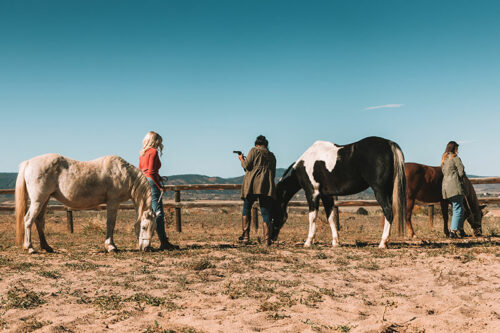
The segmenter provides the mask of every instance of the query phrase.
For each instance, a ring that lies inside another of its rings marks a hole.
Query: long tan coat
[[[451,158],[447,158],[444,162],[441,167],[444,175],[442,185],[442,194],[444,199],[447,199],[457,195],[464,195],[462,178],[465,176],[464,167],[459,157],[456,156]]]
[[[242,200],[250,194],[263,195],[275,198],[275,187],[274,180],[276,172],[276,159],[273,153],[267,149],[262,147],[253,147],[249,152],[245,160],[241,162],[242,167],[244,168],[246,172],[243,181],[241,194]]]

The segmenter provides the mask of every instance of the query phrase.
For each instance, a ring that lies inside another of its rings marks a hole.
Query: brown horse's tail
[[[397,221],[398,227],[398,234],[401,236],[405,235],[406,229],[405,217],[406,213],[406,180],[404,164],[404,156],[402,151],[399,146],[395,143],[391,141],[391,149],[393,153],[394,167],[394,176],[393,195],[392,199],[393,217],[393,221]]]
[[[25,179],[25,169],[27,165],[27,161],[20,163],[17,179],[16,181],[15,196],[15,204],[16,226],[16,244],[22,246],[24,238],[24,219],[27,207],[28,198]]]

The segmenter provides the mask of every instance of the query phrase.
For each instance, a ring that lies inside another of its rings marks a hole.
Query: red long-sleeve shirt
[[[161,182],[159,174],[159,169],[161,168],[161,164],[157,150],[157,149],[153,148],[149,148],[144,154],[140,156],[139,161],[139,168],[147,177],[152,179],[158,188],[161,189]]]

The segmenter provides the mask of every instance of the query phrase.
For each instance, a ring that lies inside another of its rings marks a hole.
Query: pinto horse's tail
[[[404,164],[404,156],[402,151],[399,146],[395,142],[390,142],[391,148],[393,153],[394,165],[394,176],[393,195],[392,199],[393,217],[393,221],[397,221],[398,227],[398,234],[401,236],[405,235],[406,227],[405,219],[406,211],[406,180]]]
[[[28,196],[26,187],[25,176],[25,169],[27,165],[28,161],[25,161],[20,164],[17,178],[16,182],[15,195],[15,204],[16,226],[16,243],[21,246],[22,246],[24,239],[24,218],[26,213],[28,200]]]

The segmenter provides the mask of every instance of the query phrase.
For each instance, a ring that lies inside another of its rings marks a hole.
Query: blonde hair
[[[162,137],[157,133],[153,131],[149,131],[146,135],[143,140],[143,147],[140,153],[141,156],[145,154],[145,153],[148,149],[153,148],[157,149],[160,153],[160,155],[162,154],[164,146],[163,147],[162,141]]]
[[[457,155],[458,146],[460,145],[454,141],[450,141],[447,145],[445,151],[442,156],[441,165],[442,166],[446,159],[456,157]]]

